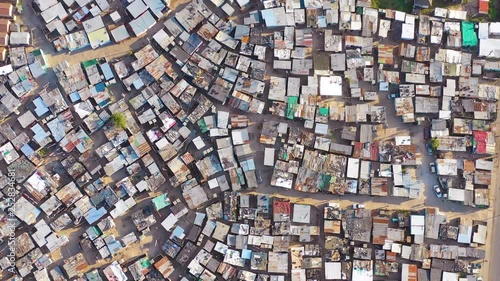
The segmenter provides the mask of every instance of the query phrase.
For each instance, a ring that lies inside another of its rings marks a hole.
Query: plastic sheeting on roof
[[[152,199],[152,201],[154,205],[156,210],[158,211],[170,205],[170,200],[167,196],[167,194],[163,194],[161,195],[156,197]]]
[[[85,218],[90,225],[91,225],[97,221],[107,213],[106,209],[103,207],[97,209],[94,207],[88,211]]]
[[[476,33],[474,29],[474,23],[472,22],[463,22],[461,23],[462,27],[462,46],[465,47],[473,47],[477,46],[478,42],[478,38]]]

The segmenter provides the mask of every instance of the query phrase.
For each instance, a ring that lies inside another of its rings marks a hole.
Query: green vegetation
[[[41,157],[44,157],[48,155],[49,151],[48,149],[44,147],[45,148],[40,149],[39,154]]]
[[[434,138],[430,140],[430,145],[433,150],[437,150],[437,149],[439,146],[439,140],[436,138]]]
[[[434,10],[436,8],[460,9],[460,6],[471,2],[475,0],[462,0],[462,4],[453,3],[453,1],[449,0],[433,0],[432,2],[432,6],[428,8],[421,11],[422,14],[431,14]]]
[[[332,140],[336,140],[337,138],[335,131],[336,130],[330,129],[329,131],[330,135],[330,139]]]
[[[21,1],[19,1],[16,7],[16,8],[20,14],[21,13],[23,12],[23,2]]]
[[[500,11],[494,7],[494,2],[496,1],[489,1],[488,14],[489,19],[490,21],[495,22],[500,20]]]
[[[390,9],[402,11],[407,13],[411,13],[413,9],[413,0],[372,0],[372,6],[373,8],[384,9]]]
[[[490,16],[482,15],[476,15],[467,19],[473,22],[489,22],[488,17]]]
[[[111,120],[115,126],[123,129],[127,128],[127,122],[126,118],[123,114],[123,113],[118,112],[120,113],[115,113],[111,115]]]

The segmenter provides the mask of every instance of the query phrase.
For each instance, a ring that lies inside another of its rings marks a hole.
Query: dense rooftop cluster
[[[356,194],[360,199],[420,198],[429,190],[441,199],[476,207],[489,208],[494,165],[496,105],[500,90],[495,80],[500,56],[500,23],[477,23],[466,21],[468,12],[435,8],[432,16],[371,8],[371,0],[311,1],[190,1],[170,10],[164,0],[34,0],[22,16],[34,15],[42,27],[41,37],[16,22],[15,4],[0,4],[0,44],[5,63],[0,68],[0,153],[1,157],[0,238],[7,243],[14,225],[16,246],[1,248],[0,270],[7,280],[224,280],[265,281],[363,280],[448,281],[477,280],[486,254],[484,247],[489,229],[485,219],[450,218],[433,207],[365,209],[363,203],[348,207],[336,195]],[[105,53],[105,47],[143,37],[143,44],[116,54]],[[323,198],[340,203],[309,202],[307,193],[330,193]],[[72,57],[50,64],[60,53],[70,52]],[[97,49],[99,56],[88,58],[87,48]],[[16,258],[12,264],[7,255],[10,250]],[[415,10],[425,6],[417,0]]]

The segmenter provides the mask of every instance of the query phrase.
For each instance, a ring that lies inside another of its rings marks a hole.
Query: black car
[[[430,128],[428,127],[424,127],[424,139],[427,140],[431,138]]]

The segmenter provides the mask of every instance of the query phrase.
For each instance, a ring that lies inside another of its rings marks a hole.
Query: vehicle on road
[[[387,95],[388,99],[392,99],[399,98],[400,96],[400,94],[398,93],[392,93]]]
[[[443,194],[439,186],[440,185],[434,185],[433,189],[435,193],[437,198],[442,198],[443,196]]]
[[[424,127],[424,139],[426,140],[430,139],[431,136],[430,129],[429,127]]]
[[[430,165],[430,172],[432,173],[436,173],[436,169],[435,162],[432,162],[428,165]]]
[[[433,150],[430,144],[428,142],[426,145],[427,154],[430,156],[434,155],[433,154]]]
[[[256,176],[257,184],[261,184],[263,181],[260,170],[256,170],[255,175],[256,173]]]
[[[354,210],[359,209],[364,209],[365,207],[365,205],[363,204],[355,203],[357,204],[353,204],[353,208]]]

